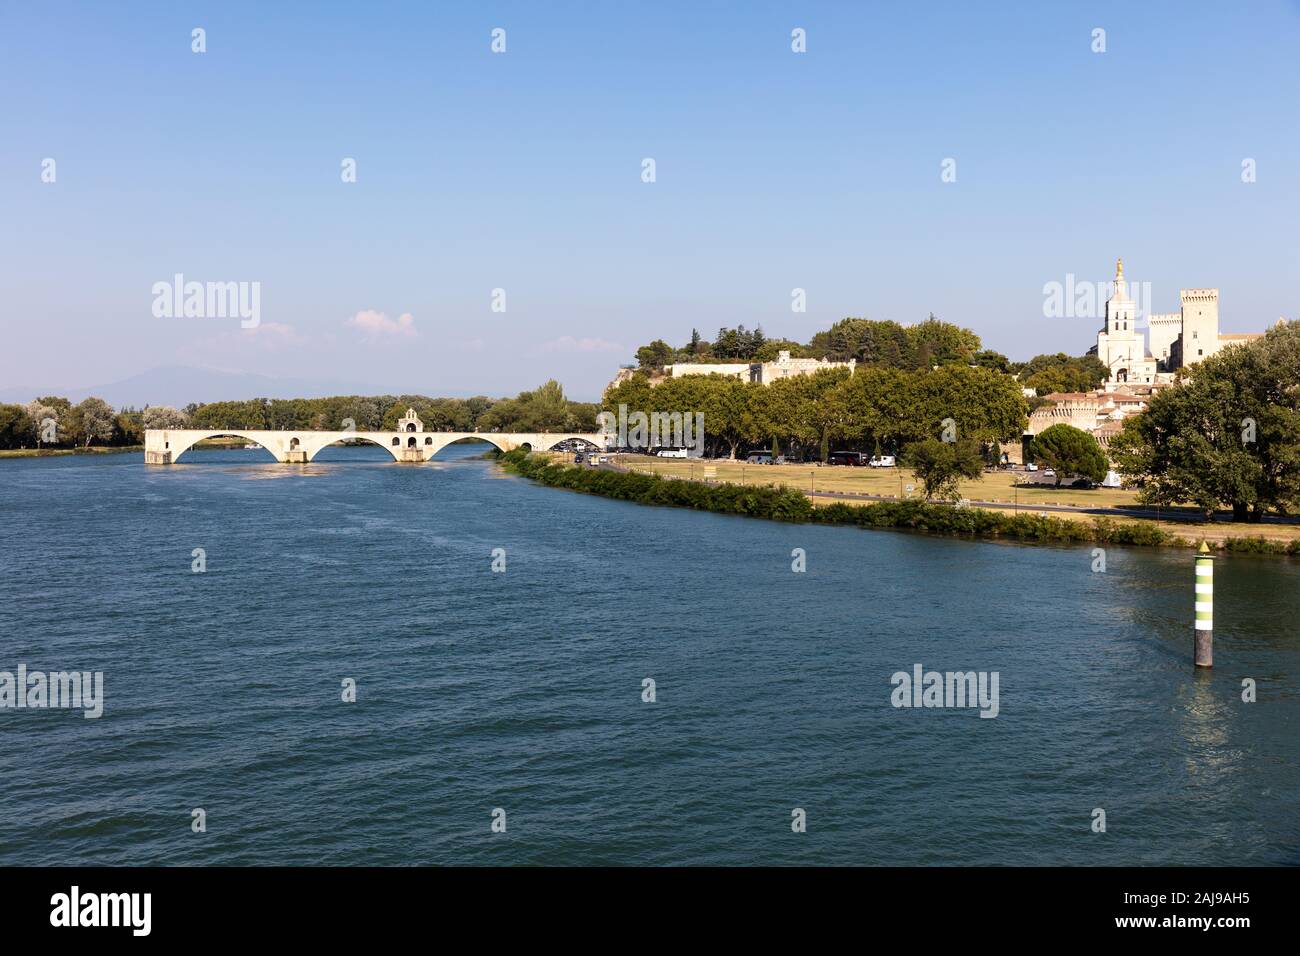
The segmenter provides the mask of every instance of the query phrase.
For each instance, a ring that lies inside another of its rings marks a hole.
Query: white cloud
[[[561,336],[542,345],[540,350],[549,352],[584,353],[615,352],[624,350],[622,346],[601,338],[590,337],[576,338],[572,336]]]
[[[390,319],[386,313],[373,310],[362,310],[347,320],[347,324],[362,331],[371,337],[388,335],[403,336],[416,336],[413,316],[409,313],[403,313],[396,319]]]

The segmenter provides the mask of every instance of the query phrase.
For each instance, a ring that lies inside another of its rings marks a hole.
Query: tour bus
[[[657,457],[666,458],[677,458],[684,459],[688,457],[688,448],[663,447],[652,448],[651,454]]]
[[[830,453],[828,460],[829,465],[865,466],[869,460],[865,453],[853,451],[835,451]]]

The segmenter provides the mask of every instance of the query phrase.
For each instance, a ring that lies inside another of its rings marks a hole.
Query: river
[[[258,450],[191,451],[176,467],[145,467],[137,454],[0,461],[0,670],[103,672],[103,716],[53,709],[0,709],[0,864],[1300,864],[1300,565],[1292,558],[1229,556],[1217,561],[1215,669],[1192,672],[1192,556],[1186,551],[1107,548],[1105,573],[1095,572],[1092,547],[1030,546],[769,522],[621,503],[532,485],[477,457],[485,445],[457,445],[428,465],[395,465],[382,449],[328,449],[312,466],[277,466]],[[923,668],[998,673],[998,710],[892,707],[892,674]],[[1257,701],[1242,702],[1244,678],[1256,682]],[[794,548],[806,553],[806,572],[791,571]],[[494,549],[504,549],[504,571],[492,570]]]

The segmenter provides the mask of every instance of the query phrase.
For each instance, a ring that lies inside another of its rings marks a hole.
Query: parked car
[[[867,457],[864,453],[849,451],[836,451],[830,453],[827,464],[834,465],[863,466],[867,464]]]
[[[1056,472],[1051,468],[1047,468],[1042,470],[1042,475],[1045,477],[1056,477]]]
[[[1026,471],[1035,472],[1039,470],[1039,466],[1034,463],[1028,463],[1024,466]]]
[[[896,460],[895,456],[889,455],[883,455],[881,456],[873,456],[868,463],[870,467],[877,468],[896,467]]]
[[[1089,489],[1093,489],[1097,487],[1096,483],[1089,478],[1085,477],[1080,477],[1070,483],[1070,488]]]

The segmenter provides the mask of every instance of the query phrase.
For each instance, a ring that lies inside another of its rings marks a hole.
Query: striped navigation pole
[[[1202,542],[1195,560],[1195,633],[1194,650],[1195,666],[1208,668],[1213,666],[1213,566],[1214,557],[1205,541]]]

